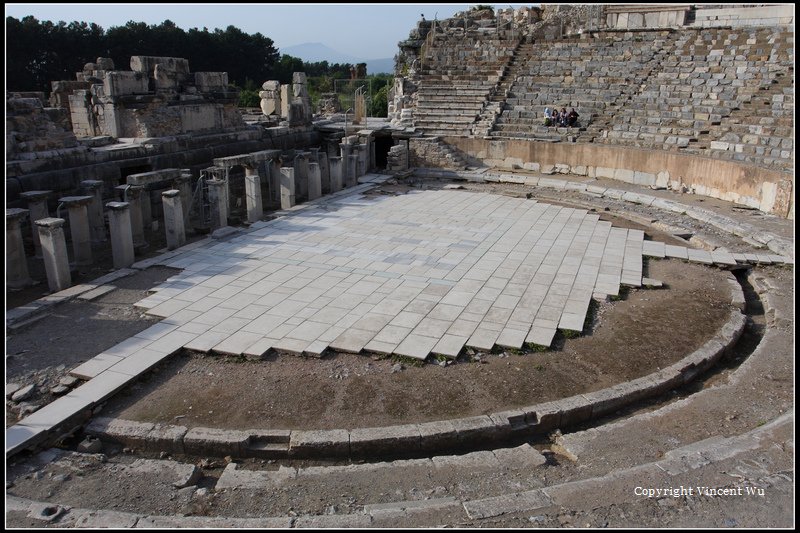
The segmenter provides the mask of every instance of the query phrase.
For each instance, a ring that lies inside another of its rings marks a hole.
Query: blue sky
[[[320,42],[340,52],[367,59],[394,57],[397,52],[397,42],[406,39],[422,13],[429,20],[435,17],[442,19],[482,2],[470,4],[226,4],[10,4],[5,4],[5,14],[19,19],[30,14],[40,20],[95,23],[104,28],[123,25],[130,20],[156,25],[167,19],[184,29],[206,27],[210,30],[233,25],[248,33],[259,32],[273,40],[279,49],[307,42]],[[510,4],[491,4],[506,9]]]

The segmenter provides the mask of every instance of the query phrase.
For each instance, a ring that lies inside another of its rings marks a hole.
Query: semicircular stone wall
[[[759,209],[764,212],[790,219],[794,219],[794,175],[746,164],[672,152],[606,145],[579,143],[546,143],[525,139],[498,139],[447,137],[442,139],[468,159],[478,160],[486,165],[501,168],[521,168],[548,173],[567,173],[613,179],[645,186],[655,186],[687,191]]]

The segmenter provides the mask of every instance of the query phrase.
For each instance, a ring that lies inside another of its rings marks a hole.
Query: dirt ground
[[[233,428],[288,428],[295,429],[381,426],[470,416],[514,408],[608,387],[665,368],[700,346],[723,324],[730,310],[729,288],[722,271],[675,260],[650,260],[647,275],[666,282],[668,289],[632,289],[624,299],[598,305],[594,322],[581,337],[571,339],[557,338],[552,349],[544,352],[484,354],[466,355],[453,365],[397,366],[397,359],[338,353],[319,359],[273,355],[262,361],[246,361],[227,357],[181,354],[108,403],[102,414],[128,419],[193,426]]]

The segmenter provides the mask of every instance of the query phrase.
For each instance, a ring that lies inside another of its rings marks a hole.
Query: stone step
[[[474,119],[472,120],[459,122],[451,121],[453,122],[445,121],[414,121],[414,127],[426,129],[447,129],[451,128],[456,129],[462,129],[470,127],[474,123]]]
[[[471,108],[453,109],[434,107],[430,107],[419,109],[414,113],[414,117],[431,117],[435,118],[439,117],[448,118],[452,117],[457,118],[467,115],[475,116],[480,112],[482,108],[476,105]]]
[[[228,465],[215,486],[217,490],[225,489],[256,490],[284,485],[293,481],[312,480],[316,483],[323,483],[344,475],[354,477],[366,475],[372,477],[380,474],[387,476],[408,474],[415,476],[427,470],[435,478],[455,469],[467,469],[477,471],[495,469],[503,465],[530,468],[542,467],[547,461],[540,452],[527,443],[515,448],[501,448],[491,451],[481,451],[458,455],[446,455],[427,458],[361,464],[301,467],[288,467],[282,466],[277,470],[248,470],[234,463]],[[383,453],[389,453],[396,444],[387,442]],[[356,444],[356,454],[360,455],[357,442],[351,444],[351,448]]]
[[[467,95],[453,94],[447,95],[443,94],[441,95],[434,95],[420,96],[419,101],[428,104],[426,105],[447,104],[462,104],[481,105],[485,100],[486,94],[476,95]]]
[[[415,111],[417,113],[422,110],[472,110],[478,107],[477,102],[435,102],[425,99],[427,100],[421,100],[418,104]]]
[[[471,129],[467,128],[440,128],[429,127],[425,128],[416,128],[423,131],[428,134],[453,137],[451,136],[467,136],[471,135]]]

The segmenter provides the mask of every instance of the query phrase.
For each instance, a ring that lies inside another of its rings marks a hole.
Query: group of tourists
[[[569,113],[562,107],[560,113],[555,106],[552,110],[548,107],[546,107],[544,113],[544,125],[547,126],[573,127],[577,124],[578,114],[573,107]]]

